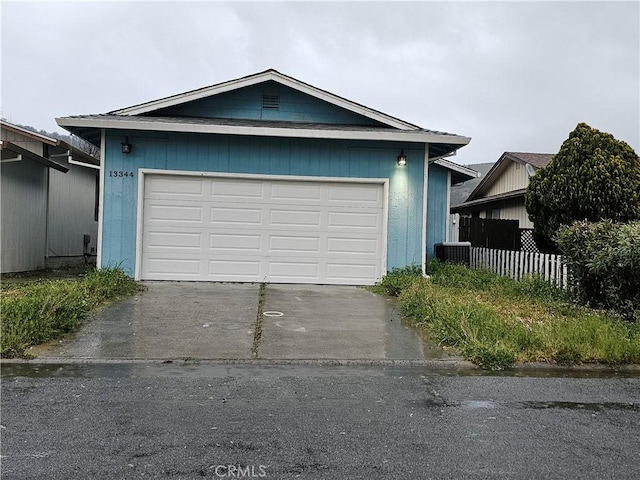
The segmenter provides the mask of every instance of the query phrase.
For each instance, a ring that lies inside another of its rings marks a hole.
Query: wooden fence
[[[561,288],[566,288],[568,276],[567,267],[561,255],[535,253],[531,252],[502,250],[476,247],[471,247],[470,268],[486,269],[503,276],[508,276],[520,281],[525,275],[536,274]]]
[[[460,217],[458,224],[458,241],[470,241],[472,246],[504,250],[512,250],[517,251],[521,250],[521,236],[518,220],[490,219],[484,218]]]

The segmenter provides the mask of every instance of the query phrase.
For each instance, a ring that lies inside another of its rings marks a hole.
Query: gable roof
[[[262,72],[182,93],[109,112],[113,115],[135,115],[148,114],[158,110],[231,91],[269,81],[274,81],[324,101],[392,127],[404,130],[420,130],[420,127],[349,100],[281,73],[274,69],[269,69]]]
[[[138,130],[243,135],[362,140],[375,140],[420,143],[429,143],[429,157],[439,157],[450,154],[470,142],[471,138],[449,133],[425,129],[318,88],[269,68],[265,71],[233,80],[98,115],[84,115],[56,118],[58,125],[94,144],[99,146],[101,129],[115,128],[125,130]],[[166,116],[162,111],[167,108],[268,81],[273,81],[332,104],[380,123],[380,126],[343,125],[238,119]]]
[[[470,194],[464,203],[465,205],[472,201],[477,200],[478,196],[496,181],[511,162],[527,165],[528,164],[532,166],[535,171],[545,166],[550,162],[554,155],[550,154],[515,152],[504,152],[498,160]]]

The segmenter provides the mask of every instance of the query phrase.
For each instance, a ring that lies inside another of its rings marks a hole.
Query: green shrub
[[[584,220],[595,222],[607,219],[618,222],[640,221],[640,158],[628,144],[615,138],[611,134],[597,130],[584,123],[579,123],[562,145],[560,149],[547,166],[537,171],[530,181],[525,198],[525,206],[534,226],[534,237],[540,249],[554,254],[556,244],[554,236],[561,226]]]
[[[598,308],[615,310],[628,320],[635,321],[640,317],[640,222],[620,223],[605,221],[594,223],[583,221],[562,229],[558,232],[556,240],[567,262],[571,279],[571,292],[580,303]]]
[[[46,342],[76,328],[90,310],[110,299],[131,295],[139,289],[138,284],[119,269],[101,269],[92,271],[80,279],[73,279],[35,282],[16,287],[4,288],[1,303],[2,325],[2,335],[0,339],[0,354],[4,357],[14,357],[23,355],[28,346]]]

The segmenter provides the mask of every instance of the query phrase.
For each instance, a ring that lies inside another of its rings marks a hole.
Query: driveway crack
[[[261,283],[259,291],[259,300],[256,320],[254,328],[254,336],[252,348],[252,358],[257,359],[259,354],[258,352],[261,340],[262,335],[263,323],[263,309],[266,297],[266,283]]]

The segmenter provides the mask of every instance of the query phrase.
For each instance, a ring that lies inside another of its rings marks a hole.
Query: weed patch
[[[5,358],[23,356],[26,348],[31,345],[42,343],[58,337],[76,328],[88,312],[110,299],[131,295],[139,289],[139,285],[119,269],[101,269],[91,271],[79,279],[72,279],[34,282],[17,285],[3,285],[0,305],[2,318],[0,345],[0,355]]]
[[[515,362],[541,361],[567,365],[589,362],[611,364],[640,363],[640,325],[624,321],[614,314],[582,307],[572,303],[565,292],[537,277],[530,277],[519,282],[484,271],[475,271],[462,266],[431,262],[428,267],[430,278],[407,274],[405,270],[393,271],[380,283],[383,292],[398,291],[400,311],[416,325],[429,331],[431,337],[441,344],[458,348],[463,356],[487,369],[498,370],[507,368]]]
[[[418,279],[422,278],[422,271],[420,266],[416,265],[413,265],[402,268],[393,268],[390,273],[383,278],[378,284],[370,288],[371,291],[378,294],[390,296],[397,296],[405,289]]]

